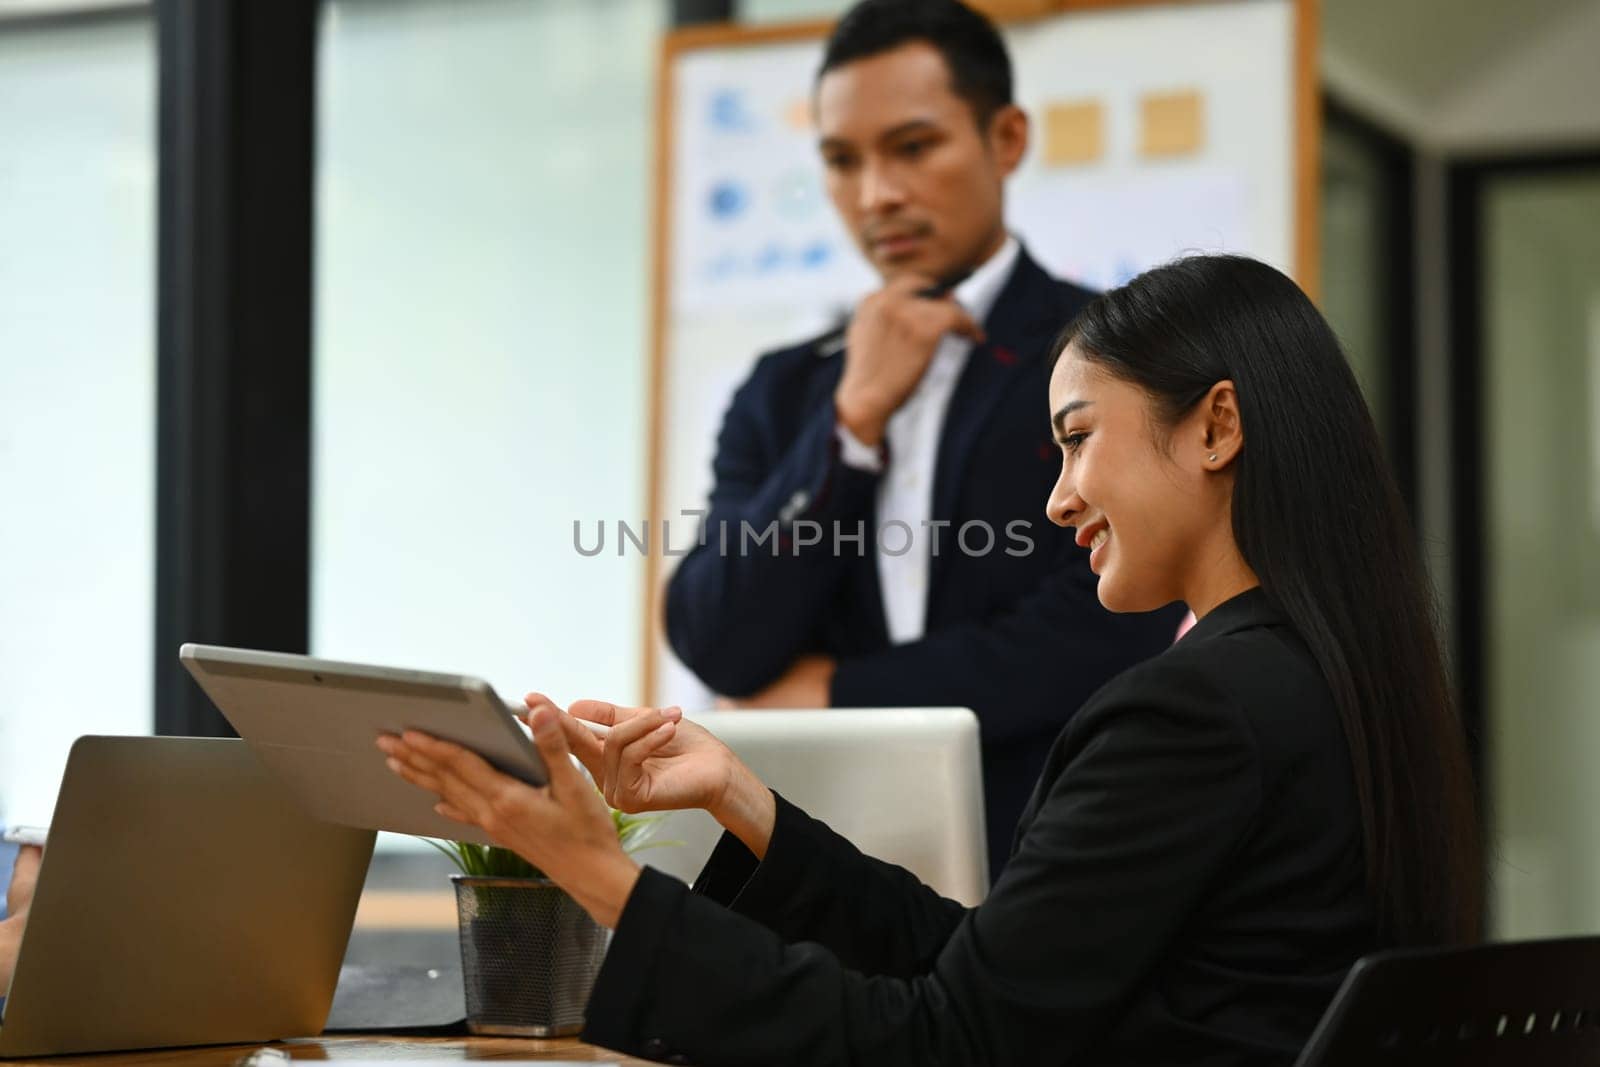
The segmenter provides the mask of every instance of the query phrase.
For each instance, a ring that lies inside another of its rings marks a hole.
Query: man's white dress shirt
[[[936,532],[927,525],[931,520],[932,493],[944,415],[971,349],[970,339],[949,333],[941,341],[919,383],[886,425],[887,465],[881,450],[862,443],[842,425],[837,426],[841,459],[850,467],[884,473],[877,490],[877,534],[875,551],[890,641],[897,644],[918,640],[924,632],[931,558]],[[1018,242],[1009,235],[1002,247],[953,290],[955,300],[981,325],[1011,273],[1019,252]],[[957,551],[956,530],[947,527],[937,531],[939,553]]]

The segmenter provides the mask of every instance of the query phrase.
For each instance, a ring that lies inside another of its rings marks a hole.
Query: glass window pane
[[[142,734],[152,731],[155,391],[154,335],[156,62],[153,21],[145,14],[108,19],[0,28],[0,301],[0,602],[0,822],[47,822],[71,741],[85,733]]]
[[[1389,428],[1388,376],[1392,357],[1386,338],[1391,313],[1385,301],[1396,234],[1387,232],[1387,220],[1394,215],[1382,160],[1360,138],[1330,124],[1325,129],[1322,147],[1321,208],[1322,308],[1339,338],[1380,429]]]
[[[1516,938],[1584,933],[1600,926],[1600,784],[1594,765],[1600,742],[1595,694],[1600,693],[1600,174],[1600,170],[1494,178],[1486,187],[1484,247],[1484,465],[1486,512],[1487,699],[1491,782],[1496,936]]]
[[[644,560],[638,552],[584,557],[574,547],[574,521],[583,521],[590,544],[598,521],[642,523],[645,513],[648,264],[655,56],[667,6],[655,0],[428,0],[378,4],[336,1],[327,5],[320,49],[313,534],[312,645],[318,655],[479,674],[512,700],[536,685],[562,701],[588,695],[635,699],[640,685]]]

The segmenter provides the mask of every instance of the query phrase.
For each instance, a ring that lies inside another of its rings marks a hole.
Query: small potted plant
[[[441,843],[430,839],[462,872],[451,876],[456,892],[468,1031],[477,1034],[546,1037],[573,1034],[581,1029],[586,1005],[609,942],[609,931],[597,923],[565,892],[522,857],[509,849],[459,841]],[[621,846],[629,853],[674,842],[649,842],[661,815],[629,815],[613,809],[611,814]]]

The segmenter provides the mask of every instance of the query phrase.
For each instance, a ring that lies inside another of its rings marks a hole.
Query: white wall
[[[1321,62],[1324,84],[1347,102],[1435,154],[1494,151],[1596,143],[1600,131],[1600,5],[1591,0],[1541,0],[1534,10],[1510,3],[1478,3],[1466,8],[1456,0],[1413,0],[1402,10],[1382,0],[1328,0]],[[1473,21],[1468,30],[1452,34],[1463,18]]]
[[[1504,54],[1449,98],[1433,119],[1437,127],[1433,140],[1460,150],[1494,149],[1555,144],[1600,144],[1600,3],[1589,3],[1540,28],[1536,37],[1522,48]]]
[[[736,0],[735,9],[738,20],[745,23],[775,22],[835,18],[853,4],[854,0]]]

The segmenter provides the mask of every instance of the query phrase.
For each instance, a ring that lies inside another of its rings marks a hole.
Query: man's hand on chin
[[[826,708],[830,705],[830,687],[836,664],[832,657],[820,655],[806,655],[796,660],[783,675],[758,692],[742,698],[727,698],[724,706],[741,709]]]

